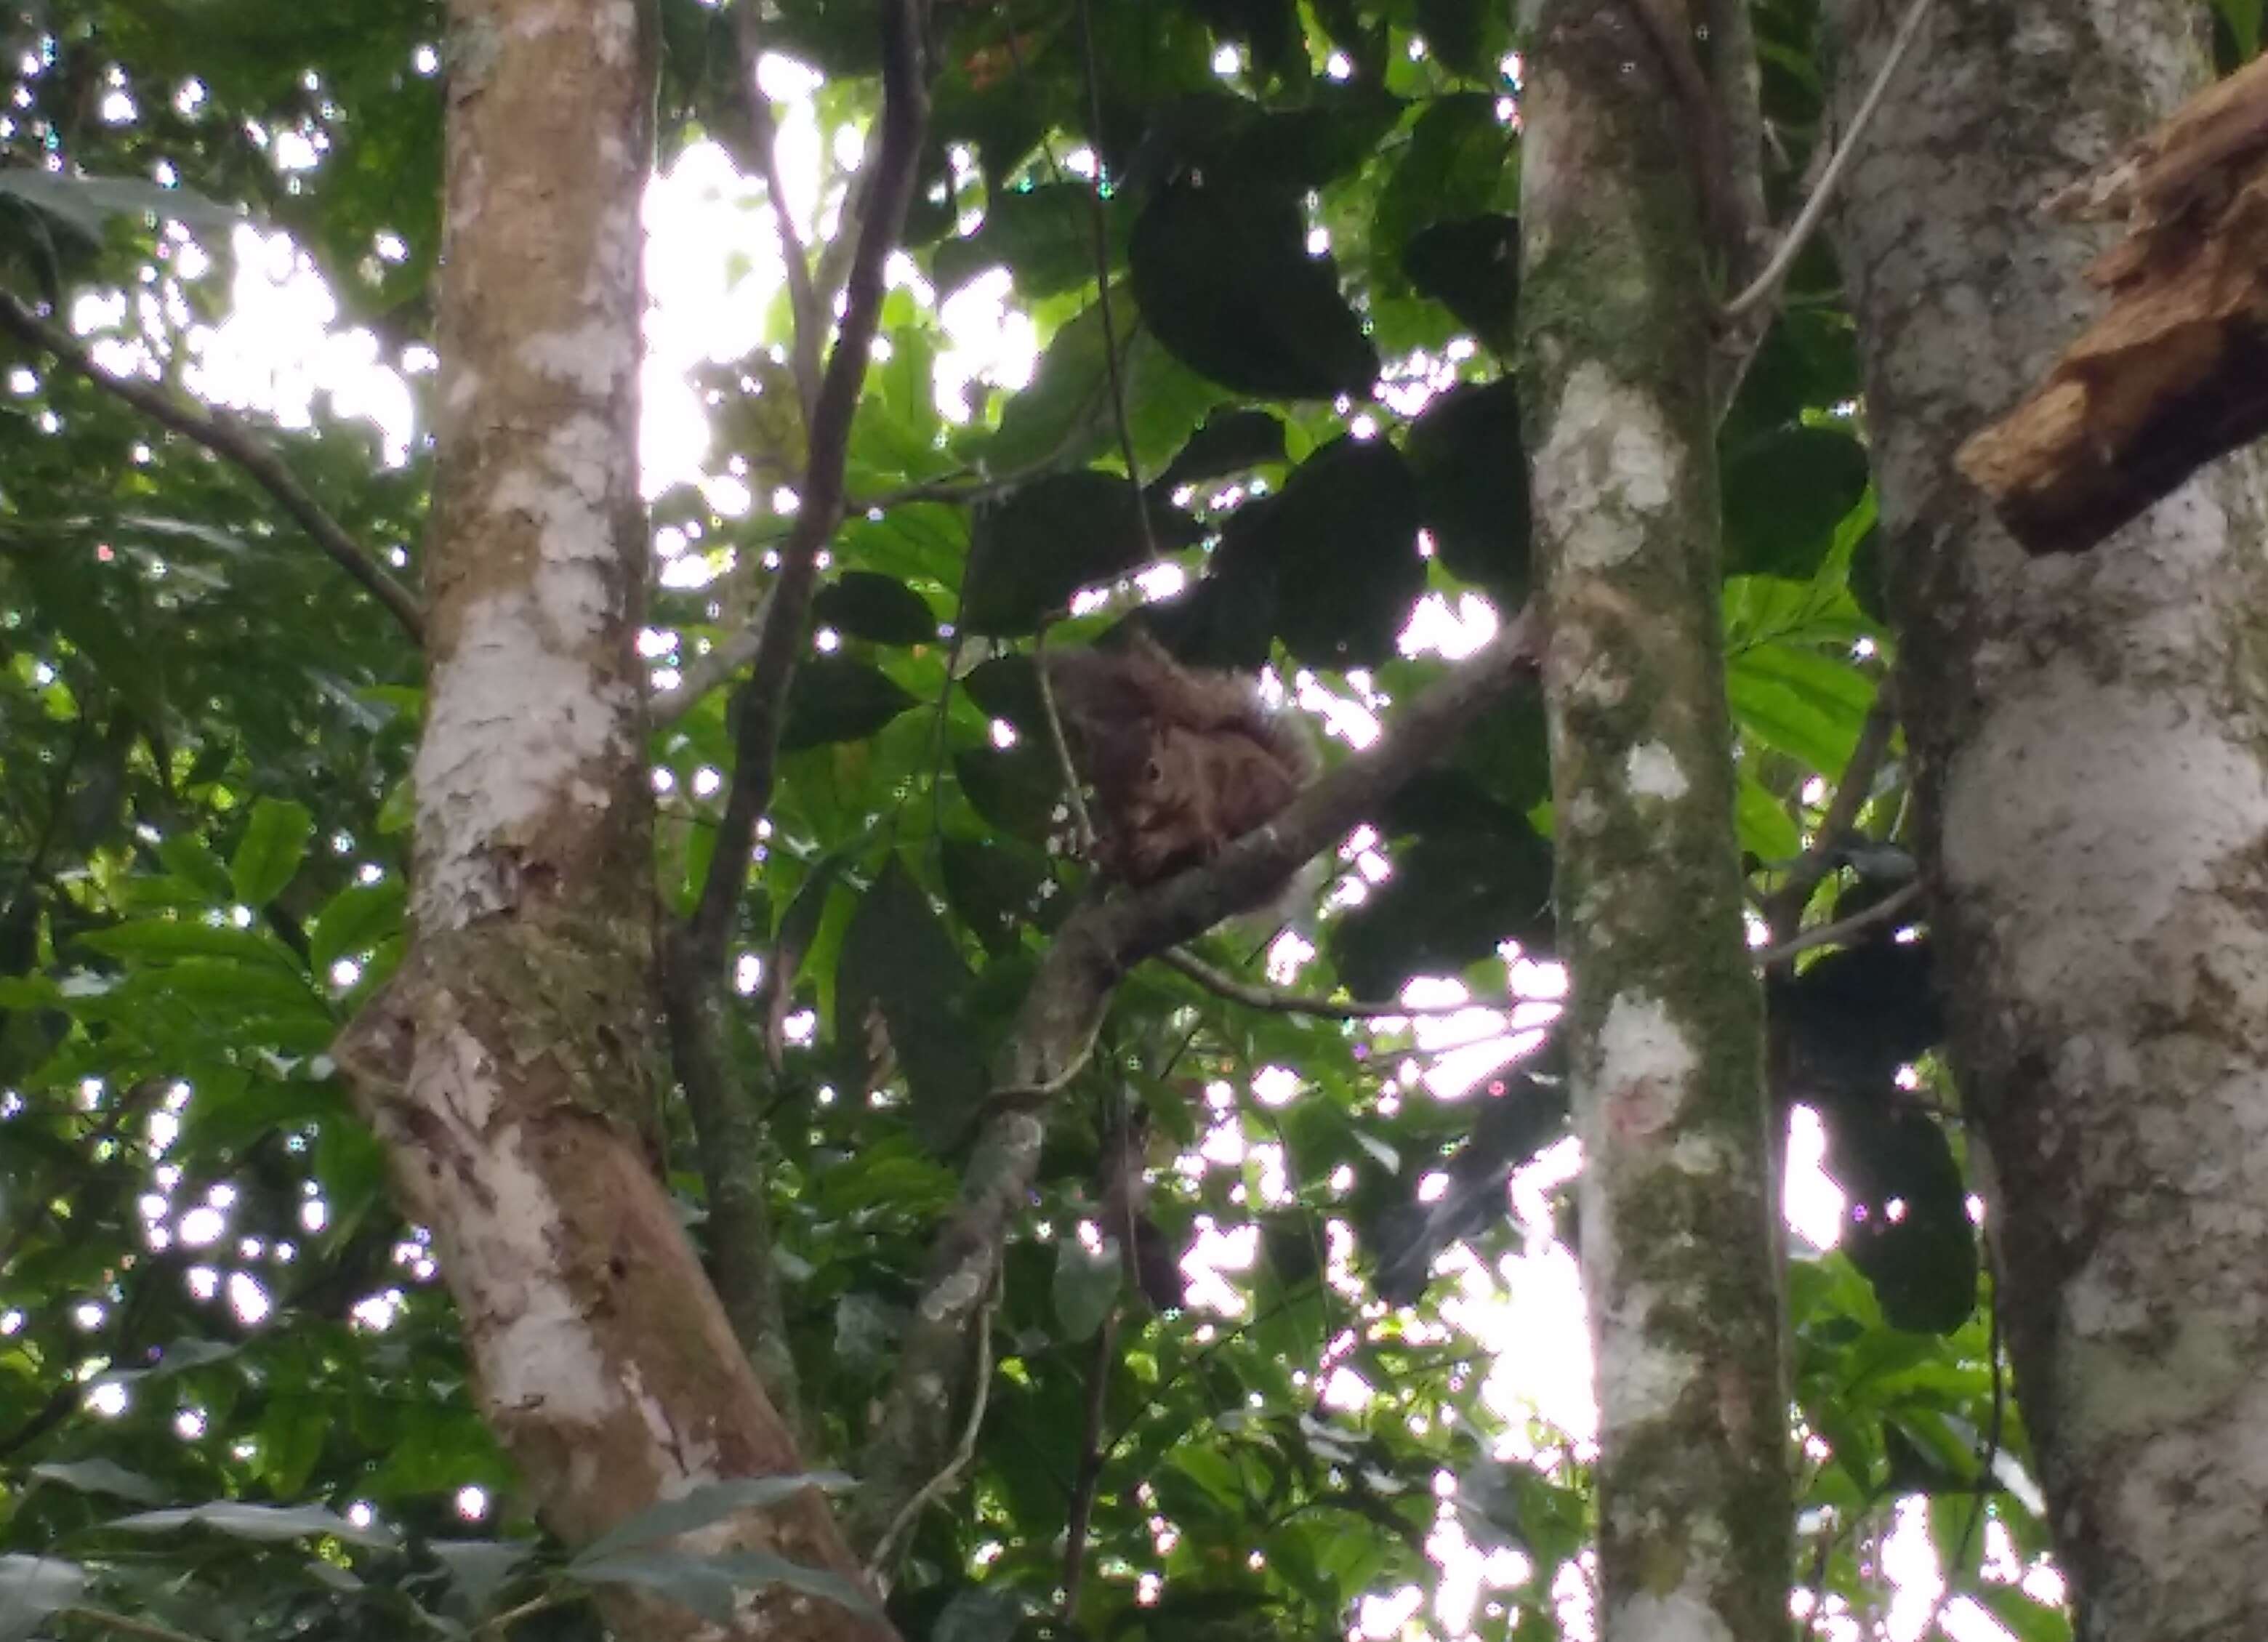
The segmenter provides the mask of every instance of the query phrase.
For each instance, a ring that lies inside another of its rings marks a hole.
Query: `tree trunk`
[[[1870,131],[1839,214],[1838,244],[1858,317],[1934,933],[1952,1019],[1952,1064],[1983,1137],[2008,1340],[2084,1638],[2154,1642],[2268,1635],[2268,1564],[2258,1555],[2268,1468],[2268,653],[2259,640],[2268,599],[2268,476],[2257,455],[2219,461],[2084,556],[2029,557],[1952,464],[1962,441],[2015,403],[2101,305],[2081,272],[2118,230],[2048,220],[2029,209],[2139,136],[2201,81],[2205,8],[2177,0],[1943,0],[1909,72]],[[1839,107],[1856,102],[1901,7],[1885,0],[1837,0]]]
[[[437,484],[427,562],[429,700],[417,760],[412,952],[341,1044],[340,1057],[391,1154],[405,1208],[435,1233],[487,1413],[554,1532],[579,1544],[644,1507],[711,1482],[803,1469],[681,1233],[651,1164],[656,1081],[654,910],[641,688],[634,650],[648,554],[637,471],[643,188],[650,165],[654,64],[651,11],[640,5],[556,6],[547,0],[457,0],[451,10]],[[856,1577],[823,1500],[807,1490],[771,1514],[733,1516],[683,1538],[681,1553],[755,1549]],[[886,1633],[847,1608],[772,1586],[742,1594],[732,1634],[830,1638]],[[690,1635],[695,1616],[654,1595],[612,1597],[608,1615],[622,1635]]]
[[[1757,991],[1745,952],[1720,637],[1709,306],[1696,176],[1668,54],[1692,48],[1681,29],[1643,29],[1639,6],[1551,0],[1530,28],[1523,105],[1523,367],[1545,640],[1544,683],[1552,750],[1560,951],[1572,979],[1565,1027],[1586,1167],[1580,1189],[1581,1255],[1596,1355],[1601,1422],[1601,1636],[1609,1642],[1779,1636],[1786,1630],[1792,1512]]]

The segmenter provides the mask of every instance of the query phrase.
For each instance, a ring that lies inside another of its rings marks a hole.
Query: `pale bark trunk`
[[[1662,50],[1682,38],[1640,30],[1637,7],[1549,0],[1529,29],[1523,104],[1523,373],[1546,644],[1544,681],[1552,747],[1560,947],[1573,988],[1565,1025],[1586,1168],[1580,1189],[1582,1262],[1596,1355],[1601,1420],[1600,1635],[1609,1642],[1768,1637],[1786,1632],[1792,1513],[1757,992],[1743,944],[1719,612],[1709,307],[1693,167]]]
[[[1870,132],[1839,214],[1838,245],[1858,315],[1926,868],[1959,1081],[1984,1139],[2010,1350],[2085,1638],[2153,1642],[2268,1635],[2268,653],[2261,641],[2268,600],[2268,482],[2257,455],[2220,461],[2086,556],[2029,557],[2007,537],[1952,464],[1962,439],[2014,404],[2100,305],[2080,273],[2117,230],[2045,220],[2029,208],[2138,136],[2201,81],[2203,7],[2176,0],[1941,0],[1912,70]],[[1856,101],[1900,7],[1887,0],[1838,0],[1838,105]]]
[[[437,487],[427,564],[429,693],[417,762],[412,952],[401,970],[342,1041],[339,1055],[390,1152],[406,1209],[434,1231],[487,1413],[553,1531],[579,1544],[644,1506],[719,1479],[797,1473],[802,1467],[697,1265],[649,1162],[657,1091],[651,806],[635,652],[647,549],[637,478],[642,192],[650,164],[654,52],[650,10],[629,1],[458,0],[451,8]],[[823,1501],[808,1491],[776,1512],[719,1521],[682,1550],[759,1549],[857,1577]],[[733,1634],[836,1638],[887,1633],[842,1606],[772,1587],[742,1595]],[[652,1596],[610,1594],[608,1616],[623,1635],[691,1635],[695,1616]]]

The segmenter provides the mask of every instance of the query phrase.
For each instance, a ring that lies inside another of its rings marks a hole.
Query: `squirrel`
[[[1267,707],[1254,680],[1233,674],[1185,666],[1138,627],[1123,649],[1077,651],[1048,657],[1049,683],[1060,709],[1077,772],[1095,792],[1098,866],[1137,888],[1211,860],[1227,843],[1279,814],[1316,772],[1314,747],[1294,720]]]

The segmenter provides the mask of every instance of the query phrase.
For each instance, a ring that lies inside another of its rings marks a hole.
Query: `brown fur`
[[[1232,839],[1268,821],[1287,806],[1314,772],[1314,749],[1294,722],[1267,710],[1253,681],[1235,674],[1185,667],[1138,630],[1127,648],[1117,652],[1085,651],[1049,658],[1049,680],[1079,773],[1094,790],[1100,865],[1132,885],[1144,886],[1211,859]]]

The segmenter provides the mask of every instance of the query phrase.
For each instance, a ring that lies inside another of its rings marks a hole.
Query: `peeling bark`
[[[1954,468],[1962,436],[2018,397],[2097,306],[2084,277],[2109,231],[2022,211],[2098,169],[2201,83],[2204,12],[2182,0],[1945,0],[1933,26],[1929,70],[1885,107],[1850,182],[1836,233],[1859,323],[1934,942],[1949,1007],[1953,1067],[1983,1135],[2008,1341],[2083,1638],[2185,1642],[2268,1634],[2268,1569],[2257,1551],[2268,1476],[2268,659],[2260,613],[2268,609],[2268,477],[2258,457],[2233,457],[2194,475],[2088,556],[2029,557]],[[1838,99],[1847,108],[1893,21],[1883,0],[1838,0]]]
[[[1601,1635],[1609,1642],[1760,1638],[1786,1632],[1792,1519],[1759,999],[1743,942],[1719,611],[1709,305],[1697,210],[1672,93],[1625,6],[1546,0],[1530,29],[1523,161],[1523,353],[1554,781],[1560,951],[1572,980],[1565,1025],[1586,1166],[1580,1189],[1582,1258],[1600,1381]]]
[[[2268,57],[2195,97],[2103,177],[2085,186],[2081,203],[2099,213],[2124,205],[2134,213],[2129,235],[2089,269],[2088,278],[2111,293],[2110,306],[2054,364],[2045,381],[2005,417],[1970,439],[1956,458],[1962,472],[1992,495],[2004,525],[2033,551],[2076,551],[2094,546],[2205,463],[2268,433]]]
[[[628,0],[583,7],[538,0],[459,0],[451,7],[438,474],[427,571],[428,711],[417,758],[411,955],[339,1044],[338,1057],[389,1152],[404,1209],[434,1232],[486,1415],[522,1472],[548,1527],[574,1545],[645,1506],[718,1479],[799,1473],[804,1468],[698,1267],[652,1167],[657,1041],[650,797],[636,653],[647,544],[636,474],[642,194],[650,161],[654,63],[652,11]],[[825,1503],[808,1491],[790,1505],[704,1528],[689,1551],[753,1547],[857,1577]],[[818,1638],[887,1638],[886,1624],[773,1587],[744,1595],[731,1634]],[[620,1594],[605,1604],[620,1633],[660,1638],[703,1628],[656,1595]]]

